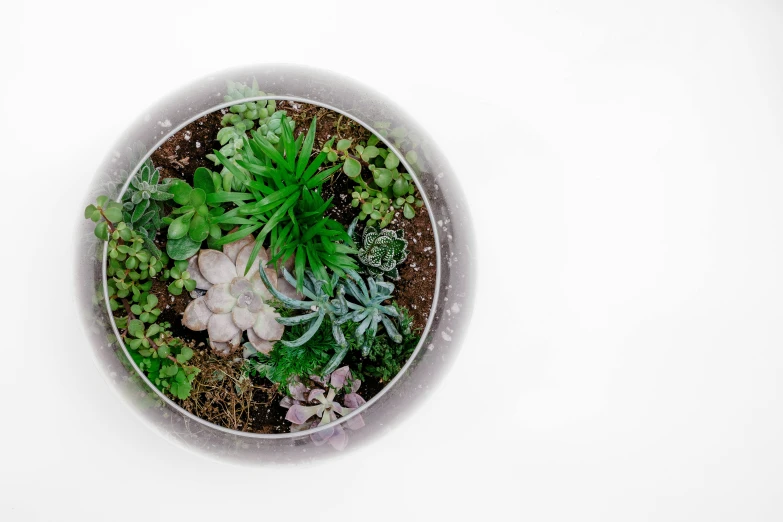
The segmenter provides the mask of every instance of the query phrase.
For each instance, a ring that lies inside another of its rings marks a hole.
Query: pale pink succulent
[[[345,416],[366,403],[357,392],[362,382],[358,379],[351,381],[351,373],[347,365],[336,370],[329,376],[323,379],[311,375],[311,380],[324,386],[328,391],[316,387],[308,388],[298,378],[293,380],[289,386],[291,397],[284,397],[280,405],[288,410],[286,419],[292,423],[291,431],[296,432],[329,424],[337,420],[337,415]],[[328,442],[337,450],[343,450],[347,443],[347,435],[341,424],[337,424],[311,434],[310,438],[317,447]],[[361,414],[347,420],[344,425],[351,430],[356,430],[365,426]],[[351,382],[351,391],[344,396],[342,405],[336,400],[336,396],[345,386],[346,381]],[[317,417],[314,421],[308,422],[313,416]]]
[[[183,314],[183,325],[194,331],[208,330],[210,347],[221,356],[232,353],[241,345],[243,332],[247,332],[248,340],[258,351],[267,354],[271,351],[273,342],[281,338],[285,328],[275,320],[280,316],[267,302],[273,298],[261,278],[259,271],[262,263],[266,265],[268,254],[263,248],[259,253],[253,265],[245,276],[245,269],[255,242],[252,235],[225,245],[221,251],[206,248],[188,260],[188,272],[197,284],[196,288],[207,292],[190,303]],[[281,278],[278,283],[277,272],[272,268],[264,268],[274,287],[289,285]],[[291,288],[279,288],[287,294]]]

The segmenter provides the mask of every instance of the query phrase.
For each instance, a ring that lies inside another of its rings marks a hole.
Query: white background
[[[0,15],[0,91],[2,315],[0,358],[0,520],[279,520],[313,518],[334,520],[631,521],[778,521],[783,519],[782,261],[783,6],[774,0],[617,2],[607,1],[376,2],[354,1],[109,2],[104,1],[6,1]],[[138,421],[102,380],[87,348],[72,298],[72,238],[85,185],[124,127],[160,96],[214,70],[261,61],[290,62],[326,67],[361,80],[404,106],[433,135],[454,166],[469,197],[478,236],[480,271],[476,313],[459,361],[431,400],[391,434],[342,458],[307,467],[245,468],[207,460],[168,444]]]

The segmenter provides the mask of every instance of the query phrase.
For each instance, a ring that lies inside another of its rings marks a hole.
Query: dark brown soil
[[[154,164],[161,172],[161,177],[176,177],[192,182],[192,175],[198,167],[205,167],[215,170],[214,162],[204,157],[220,147],[216,139],[217,133],[221,128],[220,122],[223,115],[219,110],[193,122],[185,127],[165,142],[152,154],[151,158]]]
[[[186,410],[213,423],[236,430],[260,433],[287,433],[290,425],[284,418],[287,411],[278,405],[282,395],[263,378],[242,378],[242,358],[235,355],[226,358],[215,356],[208,347],[206,332],[194,332],[181,326],[182,313],[192,298],[185,291],[179,296],[171,296],[167,289],[168,282],[161,278],[154,282],[152,291],[158,298],[162,308],[161,320],[170,323],[173,335],[195,344],[194,356],[190,363],[203,371],[194,379],[192,396],[186,401],[176,401]],[[436,258],[434,237],[429,217],[424,209],[419,209],[413,220],[407,220],[399,212],[389,227],[404,230],[410,254],[400,268],[400,280],[396,281],[395,301],[410,311],[416,329],[422,329],[428,320],[436,281]],[[152,160],[165,177],[175,177],[191,181],[196,168],[203,166],[215,170],[215,165],[204,157],[220,146],[214,138],[221,127],[222,112],[218,111],[193,122],[167,140],[152,156]],[[315,150],[319,150],[327,140],[333,137],[364,141],[371,135],[365,128],[333,111],[312,105],[284,101],[277,104],[296,121],[295,135],[307,131],[313,116],[317,116]],[[350,193],[354,185],[352,180],[340,172],[324,185],[324,198],[332,197],[334,206],[326,212],[329,216],[347,226],[359,212],[350,205]],[[376,395],[386,384],[373,379],[362,383],[360,394],[367,400]],[[155,241],[162,250],[165,246],[165,228]]]

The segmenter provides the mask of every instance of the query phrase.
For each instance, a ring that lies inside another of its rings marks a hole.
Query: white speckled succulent
[[[260,276],[260,264],[268,261],[268,254],[262,249],[246,277],[244,271],[255,241],[251,235],[240,240],[224,245],[222,252],[210,249],[203,250],[188,260],[188,272],[197,284],[195,288],[208,291],[190,303],[183,314],[183,325],[194,331],[208,330],[210,347],[221,356],[235,352],[241,344],[243,332],[247,332],[249,342],[260,352],[268,354],[274,341],[281,339],[285,327],[275,320],[280,316],[266,301],[273,299]],[[273,284],[278,287],[277,272],[272,268],[265,268],[265,273]],[[281,278],[279,286],[288,285]],[[287,294],[294,289],[284,288]]]

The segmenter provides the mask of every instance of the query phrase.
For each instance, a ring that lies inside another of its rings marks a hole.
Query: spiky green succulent
[[[360,242],[355,230],[358,219],[357,217],[349,228],[348,233],[354,238],[354,242],[359,245],[358,256],[367,273],[373,276],[395,280],[399,279],[399,272],[397,268],[407,257],[408,253],[407,248],[408,243],[404,236],[404,230],[380,229],[370,225],[366,225]]]
[[[393,306],[383,304],[386,300],[391,299],[395,286],[389,282],[375,281],[373,277],[368,278],[366,283],[356,272],[350,271],[343,280],[346,296],[353,299],[347,301],[348,308],[352,311],[341,318],[342,322],[351,321],[359,324],[355,331],[355,335],[359,343],[361,343],[362,354],[366,356],[370,352],[379,324],[383,325],[390,339],[397,344],[401,343],[403,338],[392,320],[400,317],[397,309]]]
[[[270,293],[286,307],[295,310],[308,310],[305,314],[288,317],[278,317],[277,322],[286,326],[302,325],[307,324],[308,328],[302,336],[292,341],[284,340],[278,341],[284,345],[291,347],[300,346],[309,340],[318,330],[322,322],[327,318],[331,321],[333,335],[338,344],[345,349],[348,345],[340,326],[345,321],[341,319],[349,310],[342,287],[337,288],[337,297],[333,298],[326,292],[327,282],[317,279],[309,269],[304,272],[304,281],[302,292],[307,300],[299,300],[291,298],[279,292],[269,279],[265,270],[260,269],[261,278]],[[285,268],[281,268],[283,276],[294,287],[297,281]],[[338,276],[334,273],[330,282],[333,289],[337,284]]]

